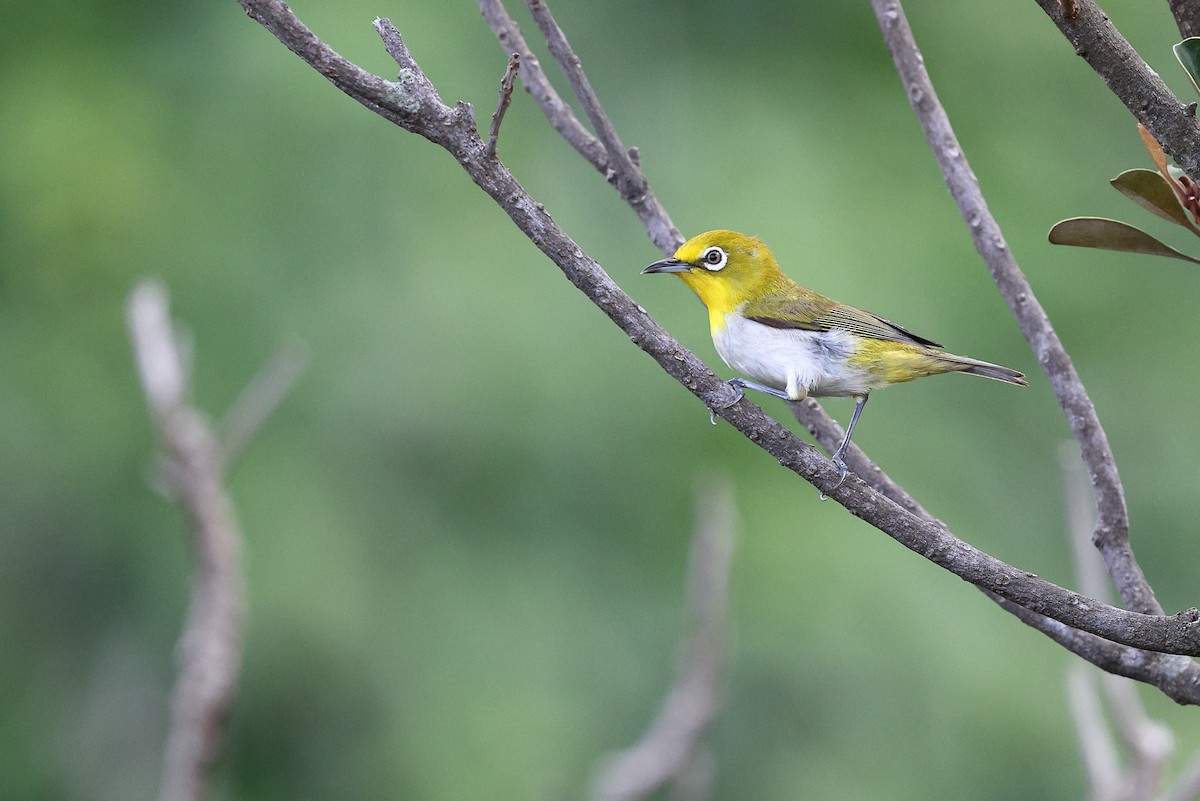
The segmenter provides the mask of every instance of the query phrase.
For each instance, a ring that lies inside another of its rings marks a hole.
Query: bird
[[[741,401],[747,388],[796,403],[808,397],[851,397],[856,403],[844,437],[830,459],[840,472],[833,489],[840,487],[849,473],[844,458],[864,406],[872,390],[930,375],[957,373],[980,376],[1019,386],[1028,386],[1025,375],[1010,368],[946,352],[939,343],[917,335],[879,315],[833,300],[793,281],[781,269],[771,251],[760,239],[728,230],[714,230],[697,235],[680,246],[672,256],[644,267],[642,274],[676,274],[707,306],[710,331],[717,353],[727,366],[744,376],[727,381],[737,394],[725,408]]]

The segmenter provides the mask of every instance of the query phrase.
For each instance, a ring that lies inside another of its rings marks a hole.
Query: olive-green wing
[[[846,330],[858,335],[879,339],[940,348],[940,344],[919,336],[880,316],[832,300],[814,293],[814,297],[780,302],[771,298],[747,304],[743,312],[748,319],[776,328],[826,331],[837,328]]]

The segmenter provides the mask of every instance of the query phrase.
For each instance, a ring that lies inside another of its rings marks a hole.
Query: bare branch
[[[635,159],[635,151],[625,149],[581,68],[579,60],[543,2],[530,0],[529,6],[543,32],[550,50],[566,73],[573,90],[599,135],[598,139],[586,130],[554,89],[520,31],[499,0],[480,0],[480,7],[484,17],[501,43],[508,50],[522,55],[521,76],[522,82],[535,99],[554,128],[614,186],[642,221],[652,242],[665,253],[673,253],[683,238],[649,187],[646,179]]]
[[[636,744],[612,756],[594,784],[593,797],[597,801],[635,801],[646,798],[685,775],[697,751],[699,740],[716,716],[719,703],[719,682],[725,638],[729,575],[736,527],[732,487],[727,476],[698,483],[696,491],[696,526],[691,546],[688,576],[688,599],[693,631],[674,685],[648,730]]]
[[[565,73],[576,97],[580,102],[608,156],[609,172],[605,177],[615,185],[619,193],[631,206],[646,225],[651,241],[667,254],[673,252],[683,239],[650,189],[648,182],[634,158],[634,152],[626,149],[602,106],[582,68],[580,59],[571,48],[564,33],[557,24],[544,0],[526,0],[527,6],[534,17],[552,54]]]
[[[604,175],[609,173],[608,157],[603,145],[578,119],[569,105],[559,95],[541,68],[538,58],[529,47],[515,21],[511,18],[500,0],[480,0],[481,13],[506,52],[518,52],[521,58],[520,73],[522,84],[533,97],[554,129],[589,163]]]
[[[566,37],[543,0],[526,0],[526,4],[538,25],[550,51],[566,75],[575,96],[580,102],[608,156],[610,166],[622,195],[637,195],[646,191],[646,180],[629,156],[614,127],[601,105],[581,65],[581,60],[571,47]]]
[[[1116,748],[1108,732],[1096,687],[1096,678],[1087,666],[1077,662],[1069,663],[1066,675],[1066,696],[1088,781],[1089,791],[1089,801],[1116,801],[1122,796],[1117,791],[1121,779]]]
[[[168,485],[189,517],[195,561],[195,576],[187,618],[180,641],[180,668],[173,694],[170,725],[165,749],[160,801],[198,801],[203,797],[207,768],[215,755],[222,727],[236,684],[242,655],[242,614],[244,593],[240,560],[240,536],[231,502],[222,486],[222,452],[207,422],[185,403],[186,383],[184,367],[171,330],[166,291],[156,283],[144,282],[135,289],[128,302],[128,323],[142,385],[165,453],[164,470]]]
[[[1166,151],[1193,180],[1200,180],[1200,123],[1117,30],[1107,15],[1091,0],[1073,0],[1078,10],[1074,17],[1065,17],[1058,0],[1037,0],[1038,4],[1058,27],[1080,56],[1091,66],[1139,122],[1150,131]],[[1197,19],[1195,1],[1178,2],[1172,0],[1172,9],[1181,28],[1194,25]],[[1188,16],[1181,18],[1180,12],[1186,9]]]
[[[492,117],[492,121],[487,142],[485,146],[485,157],[494,157],[496,153],[499,130],[503,119],[511,100],[516,71],[520,61],[520,55],[517,51],[510,54],[506,70],[502,78],[501,83],[497,108]]]
[[[1136,560],[1128,542],[1128,520],[1122,485],[1108,440],[1094,407],[1066,351],[1006,243],[1001,230],[989,210],[947,116],[939,102],[898,0],[871,0],[885,39],[910,101],[976,247],[1051,384],[1075,436],[1095,490],[1098,520],[1093,538],[1128,609],[1159,616],[1162,611]]]

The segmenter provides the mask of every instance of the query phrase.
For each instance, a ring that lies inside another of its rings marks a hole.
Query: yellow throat
[[[675,252],[674,260],[700,268],[677,272],[678,276],[692,289],[708,309],[711,330],[715,334],[724,329],[726,315],[751,299],[784,293],[808,292],[784,275],[769,248],[759,239],[728,230],[714,230],[700,235],[688,241]]]

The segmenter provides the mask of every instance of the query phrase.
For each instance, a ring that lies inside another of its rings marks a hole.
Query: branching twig
[[[496,155],[499,130],[505,114],[510,103],[514,85],[515,76],[520,60],[520,53],[515,51],[510,54],[507,67],[501,81],[498,103],[496,110],[493,114],[488,139],[485,146],[484,155],[489,158]]]
[[[565,35],[543,0],[526,0],[526,5],[537,23],[550,52],[564,72],[575,96],[580,102],[590,122],[608,157],[611,176],[622,195],[636,196],[645,192],[648,186],[645,177],[631,159],[608,116],[604,111],[582,67],[578,56],[570,46]]]
[[[917,517],[929,522],[942,525],[938,520],[862,451],[857,444],[851,442],[845,458],[849,468],[867,484]],[[844,429],[821,408],[817,401],[810,398],[801,402],[788,404],[795,417],[828,453],[832,453],[841,443],[844,437]]]
[[[516,52],[521,56],[520,75],[523,86],[534,98],[552,126],[585,160],[602,173],[607,174],[609,170],[608,157],[604,147],[596,137],[578,120],[569,104],[563,101],[541,68],[538,58],[529,47],[515,21],[511,18],[500,0],[478,0],[482,15],[506,52]]]
[[[600,137],[595,137],[586,130],[551,85],[521,34],[518,26],[507,13],[500,0],[479,0],[483,15],[502,45],[522,55],[521,81],[534,97],[555,129],[614,186],[643,222],[652,242],[665,253],[670,254],[682,243],[683,238],[651,190],[631,151],[625,149],[583,71],[579,60],[542,0],[528,0],[529,8],[534,15],[552,53],[567,75],[573,90]]]
[[[186,620],[180,642],[180,668],[173,694],[170,725],[165,750],[160,801],[198,801],[203,795],[207,767],[215,755],[223,722],[236,685],[241,659],[243,590],[240,557],[240,537],[231,502],[223,488],[223,455],[208,423],[186,403],[187,377],[170,322],[166,292],[160,285],[147,282],[136,287],[128,303],[128,321],[142,387],[165,454],[163,468],[168,485],[190,519],[196,574]]]
[[[714,719],[719,703],[719,682],[724,647],[729,574],[733,547],[736,515],[730,481],[724,477],[718,481],[705,481],[696,491],[696,522],[690,555],[688,577],[688,601],[693,630],[678,670],[677,680],[648,730],[636,744],[610,757],[595,783],[593,794],[594,801],[635,801],[648,797],[685,774],[696,753],[699,740]]]

